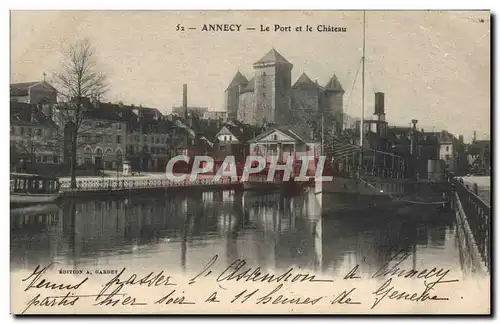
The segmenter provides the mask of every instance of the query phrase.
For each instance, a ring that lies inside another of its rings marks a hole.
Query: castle
[[[294,66],[273,48],[259,60],[253,64],[254,76],[249,80],[238,71],[225,91],[225,104],[229,117],[250,125],[261,125],[267,123],[282,125],[295,125],[299,124],[317,128],[321,125],[321,120],[323,116],[323,124],[326,131],[340,132],[343,124],[343,99],[344,91],[335,74],[325,86],[320,86],[317,82],[313,82],[304,72],[292,86],[291,73]]]

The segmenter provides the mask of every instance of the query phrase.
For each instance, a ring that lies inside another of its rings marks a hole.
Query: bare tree
[[[63,52],[63,64],[61,70],[54,74],[54,82],[56,86],[60,100],[54,112],[55,121],[63,128],[64,155],[69,154],[69,164],[71,179],[71,187],[76,189],[76,172],[77,150],[79,146],[78,140],[80,136],[85,136],[89,131],[89,127],[81,127],[84,125],[86,105],[101,99],[107,89],[105,75],[98,71],[95,59],[95,52],[88,40],[82,40],[70,45],[68,49]]]

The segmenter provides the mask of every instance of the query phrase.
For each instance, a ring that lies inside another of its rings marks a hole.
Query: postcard
[[[10,289],[12,314],[396,314],[491,314],[491,306],[491,71],[491,12],[480,11],[11,11],[10,140]]]

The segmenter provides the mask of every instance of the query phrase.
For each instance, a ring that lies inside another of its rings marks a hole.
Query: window
[[[445,160],[450,160],[450,155],[448,154],[445,155]]]
[[[50,163],[52,163],[52,157],[54,156],[50,155],[45,158],[47,158],[47,162]]]
[[[42,158],[42,162],[45,163],[47,162],[47,156],[43,156]]]
[[[24,127],[20,127],[20,135],[24,135]]]
[[[59,160],[57,155],[54,155],[53,158],[53,162],[55,163],[59,163]]]
[[[122,124],[120,123],[117,124],[117,129],[120,130],[122,129]]]
[[[36,129],[36,135],[38,136],[42,136],[42,129]]]
[[[121,143],[121,137],[122,136],[118,135],[116,137],[116,143],[119,144]]]
[[[147,146],[143,146],[142,150],[145,154],[146,152],[147,154],[148,150]]]
[[[446,150],[446,152],[449,152],[449,147],[447,145]]]
[[[15,128],[12,126],[10,126],[10,134],[14,134],[15,132]]]

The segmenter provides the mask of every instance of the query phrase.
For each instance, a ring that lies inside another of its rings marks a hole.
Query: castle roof
[[[292,65],[289,61],[288,61],[279,53],[273,48],[265,55],[259,60],[253,64],[255,65],[259,64],[272,63]]]
[[[255,78],[252,78],[248,83],[248,85],[244,88],[243,89],[240,93],[251,92],[253,92],[255,88]]]
[[[238,71],[233,78],[226,90],[226,91],[240,85],[244,85],[248,84],[248,81],[246,77],[244,76]]]
[[[293,86],[292,88],[296,89],[309,90],[315,90],[319,88],[319,86],[309,78],[305,72],[301,74],[301,75],[297,80]]]
[[[335,73],[332,78],[330,80],[325,86],[326,91],[327,90],[334,91],[339,91],[344,92],[344,90],[340,82],[336,76]]]

